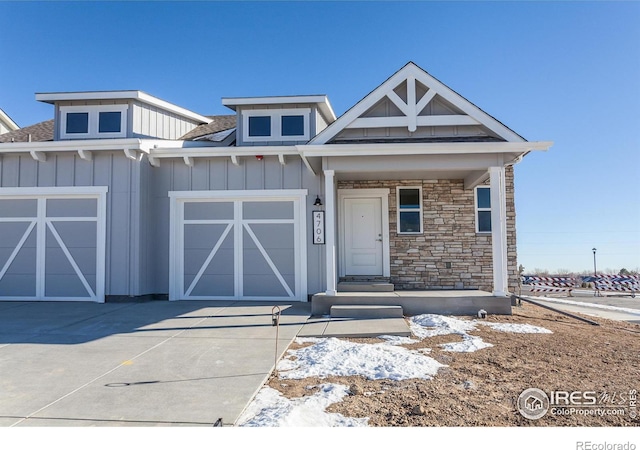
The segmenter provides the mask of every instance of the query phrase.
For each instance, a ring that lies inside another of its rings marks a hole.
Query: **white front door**
[[[379,276],[383,275],[383,235],[381,198],[377,197],[370,198],[344,198],[344,244],[345,276],[358,275]]]

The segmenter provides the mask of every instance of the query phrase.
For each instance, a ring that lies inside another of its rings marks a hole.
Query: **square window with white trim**
[[[490,187],[476,187],[475,198],[476,224],[476,233],[491,233],[491,202]]]
[[[398,234],[420,234],[423,232],[422,193],[422,187],[401,187],[397,186],[397,228]]]
[[[252,137],[267,137],[271,136],[271,116],[253,116],[248,118],[248,135]]]

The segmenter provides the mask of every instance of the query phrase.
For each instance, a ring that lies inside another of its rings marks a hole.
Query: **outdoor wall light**
[[[319,196],[317,195],[316,199],[314,203],[314,206],[322,206],[323,204]]]
[[[256,155],[256,158],[258,161],[262,161],[263,159],[263,155]]]

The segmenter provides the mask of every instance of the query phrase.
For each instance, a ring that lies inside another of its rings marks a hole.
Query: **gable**
[[[492,141],[525,142],[525,139],[446,86],[413,63],[411,61],[364,98],[332,124],[311,140],[309,144],[345,143],[358,141],[379,142],[427,142]]]

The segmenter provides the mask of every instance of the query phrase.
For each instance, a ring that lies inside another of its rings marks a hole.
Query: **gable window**
[[[276,109],[242,110],[243,136],[243,140],[247,142],[286,141],[305,141],[310,139],[310,130],[309,117],[311,112],[310,108],[295,108],[290,109]]]
[[[128,105],[121,104],[117,105],[88,105],[60,106],[60,121],[59,132],[61,139],[115,138],[126,137],[126,122]]]
[[[475,203],[476,211],[476,232],[481,233],[491,233],[491,204],[490,187],[476,187]]]
[[[88,121],[89,123],[88,113],[67,113],[66,122],[66,133],[70,134],[83,133],[88,133]]]
[[[398,186],[396,194],[397,200],[397,230],[399,234],[419,234],[423,232],[422,207],[422,187],[402,187]]]

